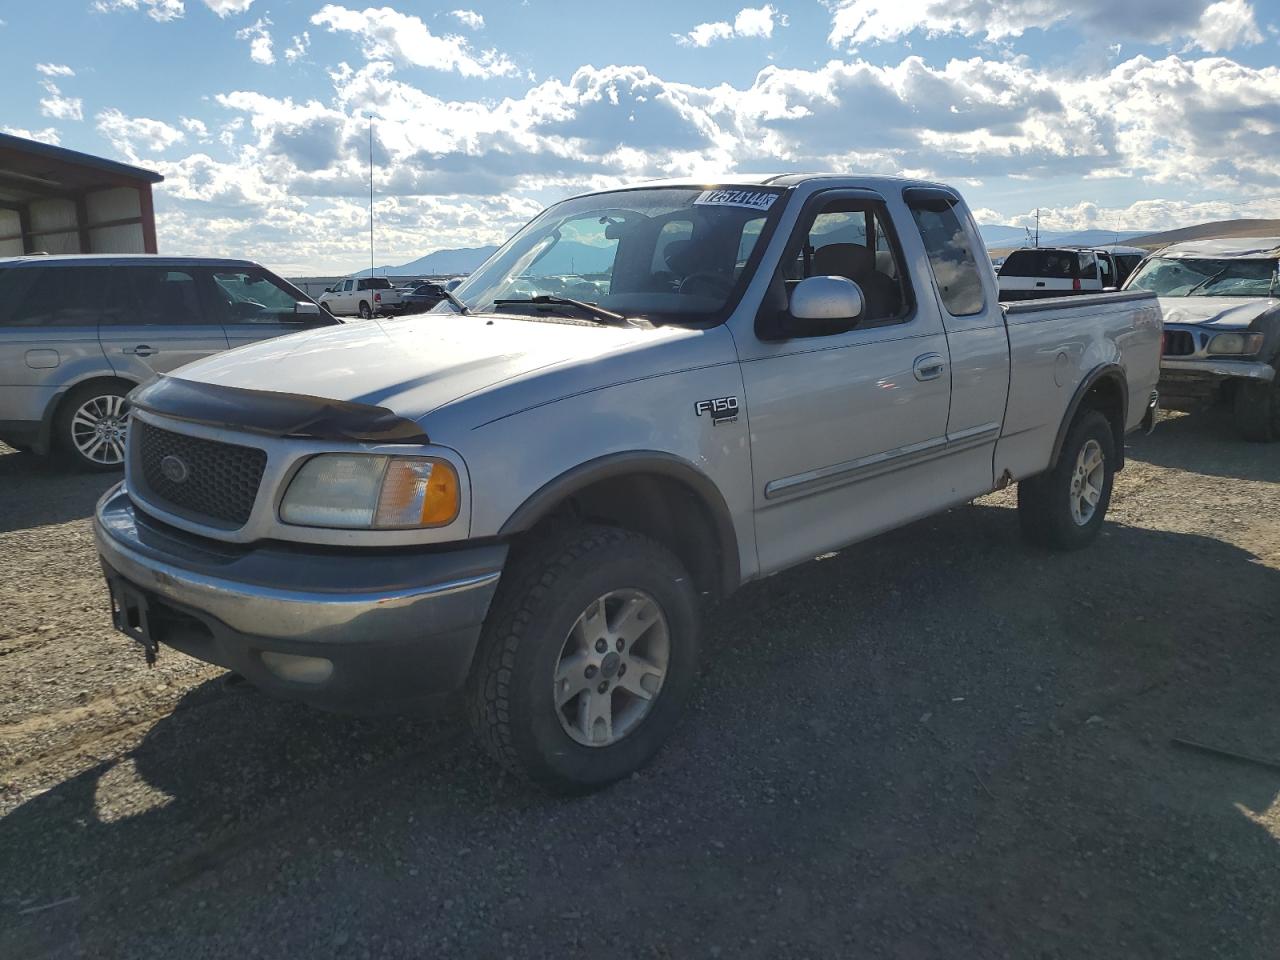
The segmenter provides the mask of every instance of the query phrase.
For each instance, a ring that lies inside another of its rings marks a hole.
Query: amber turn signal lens
[[[374,522],[376,528],[401,528],[442,526],[452,522],[458,515],[460,504],[460,486],[458,476],[453,467],[445,461],[429,458],[391,458],[383,480]]]

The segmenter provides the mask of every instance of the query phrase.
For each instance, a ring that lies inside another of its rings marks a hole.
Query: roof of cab
[[[1280,237],[1267,237],[1241,238],[1222,238],[1187,241],[1171,244],[1158,251],[1158,256],[1165,258],[1267,259],[1280,257]]]
[[[940,188],[959,195],[954,189],[940,182],[881,175],[824,172],[826,173],[805,173],[731,174],[714,177],[688,177],[650,180],[628,184],[616,189],[623,190],[660,188],[709,188],[723,186],[754,186],[793,187],[812,182],[835,181],[848,182],[853,181],[866,187],[882,185],[904,188],[914,187]],[[576,196],[588,196],[598,193],[615,192],[608,190],[595,190]]]
[[[75,265],[107,266],[146,265],[232,266],[239,267],[260,267],[253,261],[235,258],[157,255],[153,254],[76,254],[56,255],[34,254],[15,257],[0,258],[0,268],[23,266],[45,267]]]

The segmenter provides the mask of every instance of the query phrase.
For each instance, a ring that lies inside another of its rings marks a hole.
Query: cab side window
[[[810,276],[837,276],[853,280],[863,292],[864,308],[858,327],[904,322],[911,307],[909,294],[902,281],[905,274],[889,220],[880,204],[862,199],[837,199],[823,205],[805,227],[794,257],[788,260],[786,267],[788,287]]]
[[[1079,254],[1079,272],[1078,276],[1083,280],[1092,280],[1097,279],[1097,268],[1095,256],[1091,253],[1083,252]]]
[[[954,208],[956,199],[933,189],[907,190],[906,198],[926,250],[943,305],[952,316],[971,316],[982,312],[985,307],[985,297],[974,251],[966,232]]]

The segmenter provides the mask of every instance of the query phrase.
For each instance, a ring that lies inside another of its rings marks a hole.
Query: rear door
[[[195,267],[174,266],[127,265],[112,270],[124,284],[124,305],[121,310],[103,318],[99,328],[100,341],[108,359],[119,374],[142,383],[154,374],[168,372],[202,357],[227,349],[228,342],[219,319],[207,307],[207,294],[201,292],[201,283],[206,281]]]
[[[263,268],[209,268],[200,271],[208,276],[210,282],[207,288],[211,293],[211,308],[220,317],[228,345],[234,347],[318,326],[332,325],[336,322],[322,311],[319,315],[298,315],[297,304],[303,302],[284,283]]]
[[[107,269],[58,264],[0,269],[0,421],[38,422],[42,417],[46,407],[60,387],[93,374],[111,372],[98,339],[98,323],[109,273]]]

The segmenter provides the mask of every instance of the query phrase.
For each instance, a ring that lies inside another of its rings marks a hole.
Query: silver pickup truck
[[[133,392],[126,479],[98,504],[95,530],[118,627],[153,655],[161,644],[237,671],[265,690],[340,711],[390,710],[463,694],[480,740],[507,767],[553,789],[588,790],[626,775],[651,758],[676,724],[695,680],[702,610],[747,582],[1017,482],[1019,517],[1031,541],[1060,549],[1085,546],[1102,525],[1127,433],[1154,419],[1162,327],[1155,297],[1144,291],[1004,306],[973,220],[956,192],[935,183],[853,176],[784,176],[654,184],[578,197],[554,205],[523,228],[445,302],[426,315],[299,334],[199,361]]]

